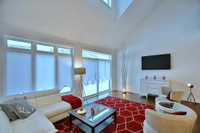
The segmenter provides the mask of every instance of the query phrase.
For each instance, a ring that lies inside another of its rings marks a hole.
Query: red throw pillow
[[[66,133],[62,130],[58,130],[60,131],[56,131],[55,133]]]
[[[170,99],[171,91],[171,90],[170,90],[166,98],[169,100],[172,100]]]
[[[170,113],[168,114],[175,115],[186,115],[186,112],[184,111],[179,111],[177,112]]]

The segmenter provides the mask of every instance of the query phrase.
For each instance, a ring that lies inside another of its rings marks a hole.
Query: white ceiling
[[[37,32],[53,36],[86,44],[92,46],[109,49],[117,49],[122,42],[126,41],[127,38],[137,27],[140,24],[152,13],[156,7],[160,4],[161,0],[135,0],[129,7],[126,11],[117,21],[113,21],[96,10],[89,5],[83,0],[0,0],[0,24],[6,23],[8,25],[16,26],[21,27],[28,30]]]

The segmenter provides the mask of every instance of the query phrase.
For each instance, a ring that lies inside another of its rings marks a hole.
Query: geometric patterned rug
[[[143,133],[143,121],[145,120],[145,116],[144,112],[146,108],[155,110],[153,106],[151,106],[126,100],[109,96],[105,97],[105,98],[95,101],[97,103],[117,109],[117,128],[115,128],[114,123],[112,123],[101,132],[104,133]],[[56,128],[56,129],[65,131],[66,133],[70,133],[69,124],[69,118],[64,119],[56,123],[54,123],[54,125]],[[84,132],[74,125],[73,124],[71,133],[82,133]]]

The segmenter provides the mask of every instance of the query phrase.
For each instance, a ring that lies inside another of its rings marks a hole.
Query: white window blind
[[[68,92],[72,91],[73,84],[72,63],[71,49],[64,47],[60,47],[59,45],[51,44],[43,42],[40,44],[41,42],[31,40],[23,39],[12,37],[5,37],[7,41],[6,40],[5,53],[5,69],[6,67],[5,76],[5,84],[4,95],[12,95],[16,94],[29,92],[34,91],[39,91],[57,88],[61,90],[61,92]]]
[[[36,58],[36,90],[38,91],[52,89],[56,88],[55,79],[55,56],[51,54],[49,54],[37,53]]]
[[[65,92],[71,91],[72,85],[72,81],[73,83],[71,76],[72,78],[73,73],[72,75],[72,66],[71,61],[72,63],[71,57],[70,55],[66,56],[62,55],[59,55],[58,58],[58,87],[62,89],[62,90],[60,91]]]
[[[27,53],[9,52],[7,52],[7,60],[6,67],[7,65],[6,74],[6,91],[6,95],[11,95],[21,93],[28,92],[32,91],[32,86],[31,82],[32,80],[31,71],[32,67],[31,62],[31,54]]]

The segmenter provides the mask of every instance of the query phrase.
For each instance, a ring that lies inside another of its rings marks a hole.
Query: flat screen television
[[[171,69],[171,61],[170,54],[162,54],[160,55],[156,55],[146,56],[142,56],[142,70],[167,70]]]

